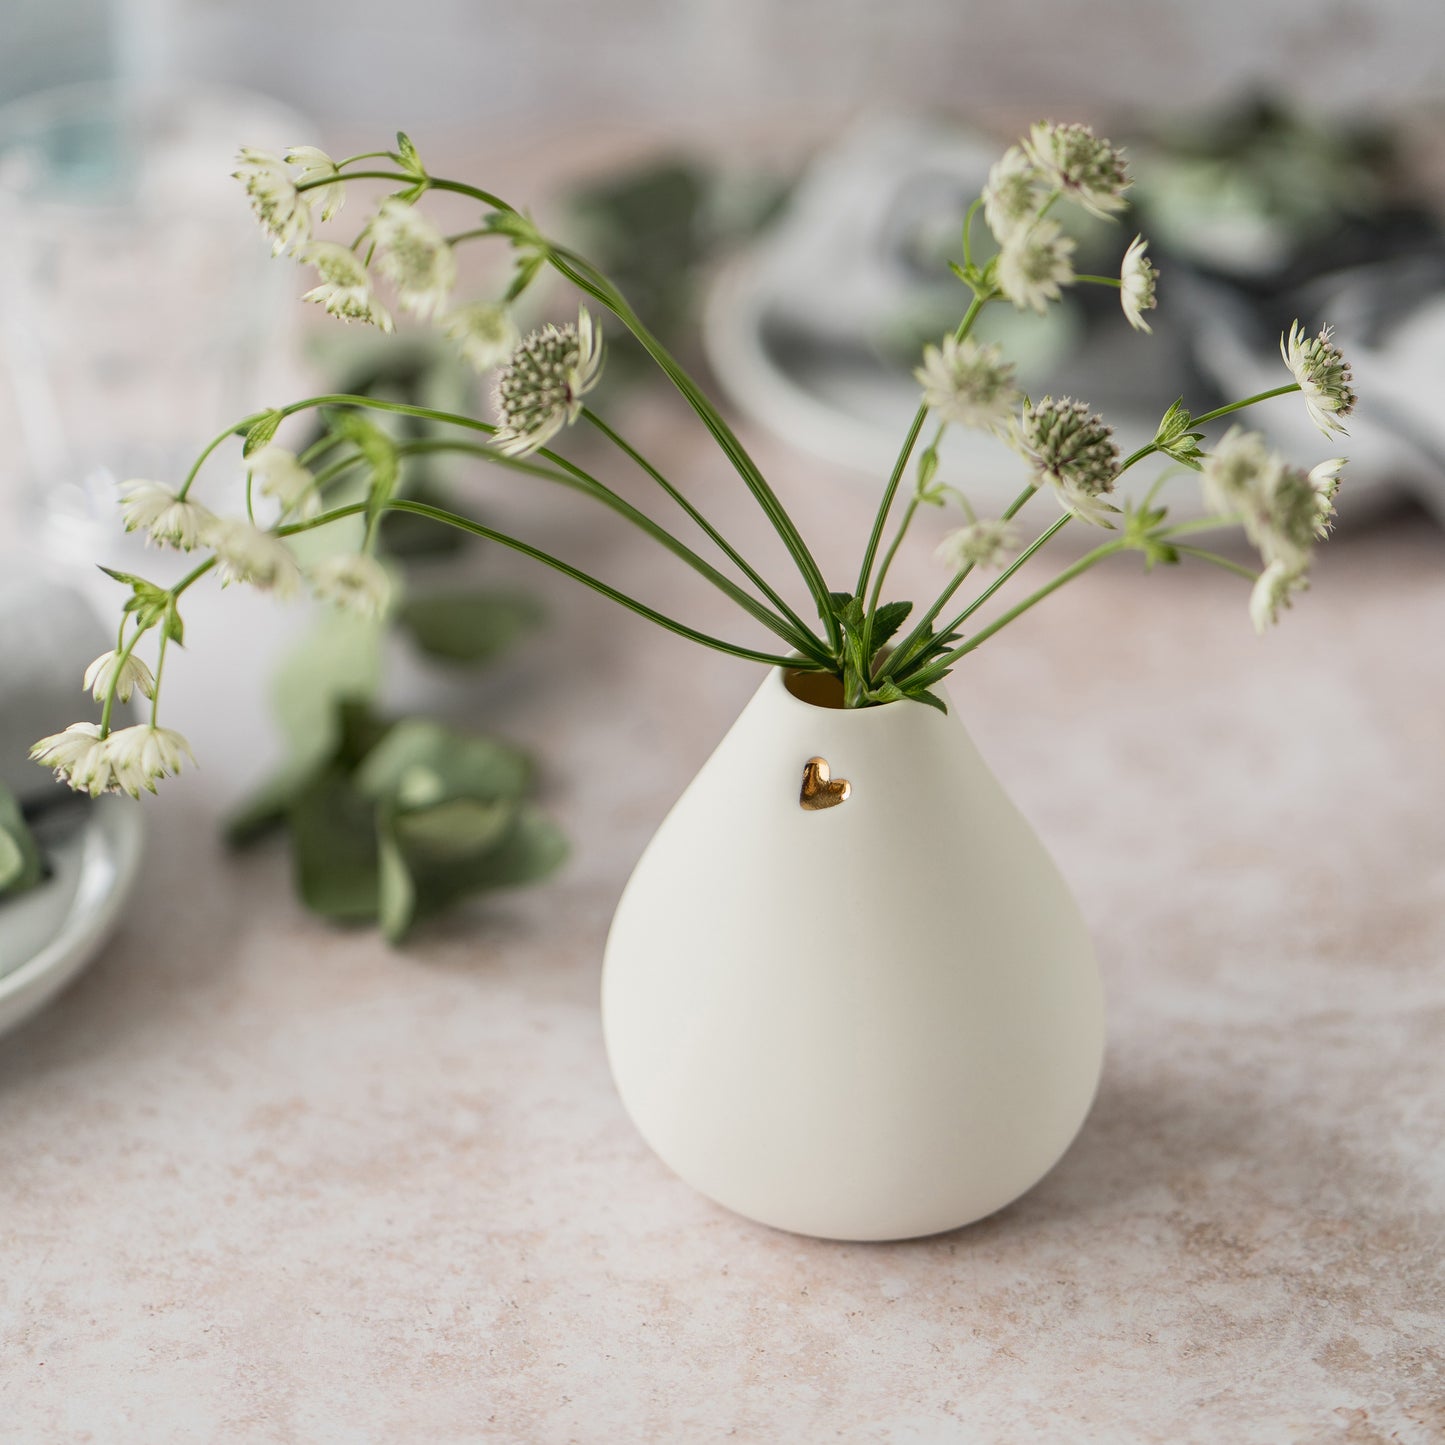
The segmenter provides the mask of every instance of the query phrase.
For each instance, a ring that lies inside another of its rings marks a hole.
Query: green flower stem
[[[1122,279],[1118,277],[1101,276],[1082,274],[1075,274],[1074,282],[1100,285],[1117,289],[1122,287]]]
[[[927,405],[921,405],[918,409],[896,460],[878,509],[860,569],[855,595],[861,597],[866,593],[875,558],[893,501],[928,412]],[[992,292],[975,293],[971,303],[954,334],[959,342],[966,338],[983,308],[992,297]]]
[[[470,455],[568,487],[591,497],[627,519],[696,571],[775,634],[822,665],[829,665],[831,661],[817,639],[799,631],[758,601],[660,525],[596,479],[547,452],[539,452],[562,465],[567,470],[556,471],[503,455],[483,445],[435,439],[425,439],[398,445],[399,455],[444,452]]]
[[[897,457],[875,517],[860,569],[855,595],[861,598],[868,594],[869,582],[878,548],[899,486],[928,413],[927,403],[920,405]],[[955,333],[956,340],[961,341],[967,337],[983,308],[995,294],[991,291],[974,291],[972,300]],[[866,614],[863,635],[864,666],[871,665],[872,640],[879,590],[875,588]],[[902,528],[911,518],[911,511]]]
[[[1292,382],[1288,384],[1263,392],[1218,408],[1208,413],[1193,418],[1194,426],[1204,424],[1269,399],[1300,391],[1300,384]]]
[[[876,614],[882,590],[888,573],[921,502],[917,489],[910,499],[894,537],[884,556],[874,579],[869,600],[866,627],[867,641],[871,642],[871,619]],[[935,452],[947,428],[947,422],[940,422],[927,452]],[[966,509],[970,510],[965,498],[959,493],[959,497]]]
[[[404,499],[392,499],[385,504],[385,510],[404,512],[424,517],[497,543],[550,567],[665,629],[696,643],[743,659],[780,667],[805,670],[822,670],[807,660],[767,653],[744,647],[709,635],[667,616],[558,558],[510,535],[432,505]],[[308,531],[365,511],[367,503],[359,502],[335,509],[318,517],[278,528],[275,535],[285,537]]]
[[[1260,574],[1248,567],[1211,551],[1186,545],[1180,545],[1175,548],[1179,553],[1209,562],[1234,574],[1253,582],[1257,581]]]
[[[229,438],[236,435],[244,435],[255,422],[269,413],[263,411],[255,413],[234,424],[213,438],[198,456],[177,493],[178,499],[184,499],[204,464],[213,453]]]
[[[153,730],[157,726],[159,705],[168,644],[169,639],[166,630],[162,627],[158,652],[157,665],[154,676],[154,685],[151,703],[151,712],[150,725]]]
[[[972,272],[973,266],[971,239],[971,230],[974,219],[983,202],[983,198],[981,194],[970,205],[965,216],[962,229],[962,240],[964,255],[965,269]]]
[[[963,644],[933,661],[930,667],[949,667],[1057,590],[1099,562],[1126,549],[1130,544],[1121,538],[1110,542],[1088,553],[1028,597],[976,633]],[[1070,520],[1066,515],[1061,522]]]
[[[837,649],[840,639],[825,579],[795,524],[738,438],[688,374],[641,321],[615,286],[585,260],[572,252],[549,244],[547,260],[558,272],[613,313],[626,326],[700,418],[759,503],[788,550],[808,586],[826,630],[830,646]]]
[[[109,735],[117,688],[122,670],[146,630],[138,624],[128,644],[119,649],[119,655],[103,705],[100,726],[102,739]],[[124,617],[122,623],[122,635],[124,628]]]
[[[822,644],[802,620],[766,581],[707,520],[698,509],[645,458],[612,428],[589,408],[583,408],[582,416],[613,443],[660,486],[664,491],[763,594],[793,626],[799,635],[799,645],[808,650],[818,649],[819,661],[826,657]],[[812,649],[806,646],[807,641],[812,643]]]
[[[876,681],[881,682],[922,654],[932,624],[974,569],[974,563],[969,563],[959,570],[929,608],[892,652],[879,671]],[[1010,521],[1039,490],[1030,483],[1003,512],[1000,521]],[[944,627],[940,632],[946,636],[952,629]]]
[[[419,185],[424,189],[441,190],[468,196],[499,211],[514,212],[514,208],[496,196],[473,186],[433,177],[422,177],[398,171],[367,170],[350,172],[340,179],[349,180],[372,179],[390,181],[411,189]],[[299,194],[321,186],[334,184],[339,177],[332,175],[297,184],[296,189]]]

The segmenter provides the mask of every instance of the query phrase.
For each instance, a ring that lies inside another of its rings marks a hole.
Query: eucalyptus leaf
[[[409,853],[425,859],[446,860],[481,854],[495,847],[501,842],[516,819],[519,804],[511,800],[484,801],[471,798],[452,798],[427,808],[398,813],[394,821],[395,834],[403,841]]]
[[[46,877],[46,869],[38,848],[15,799],[5,787],[0,787],[0,896],[21,893],[39,884]]]
[[[337,922],[369,922],[377,919],[380,899],[380,864],[374,804],[337,771],[329,769],[318,776],[292,803],[289,814],[297,889],[308,909]]]
[[[526,595],[494,590],[433,592],[405,598],[397,618],[421,650],[433,657],[457,663],[476,663],[496,656],[542,620],[544,613],[538,602]]]
[[[377,811],[378,891],[378,920],[384,937],[393,944],[399,943],[411,926],[415,915],[417,899],[415,884],[401,845],[394,830],[394,817],[392,811],[384,808]]]
[[[442,724],[426,719],[407,719],[396,723],[356,771],[356,786],[367,798],[394,800],[402,809],[417,810],[459,797],[483,801],[520,799],[531,783],[532,765],[523,753],[492,738],[460,734]]]
[[[334,609],[322,614],[311,632],[283,661],[274,680],[276,711],[292,752],[291,766],[301,768],[328,759],[338,743],[341,702],[366,702],[374,696],[380,684],[384,623]]]

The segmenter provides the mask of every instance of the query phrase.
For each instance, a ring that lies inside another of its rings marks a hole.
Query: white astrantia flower
[[[1329,534],[1343,459],[1334,458],[1307,472],[1289,465],[1282,456],[1270,449],[1261,434],[1232,427],[1201,463],[1201,480],[1207,504],[1218,514],[1238,518],[1251,542],[1257,547],[1267,564],[1278,562],[1291,571],[1303,571],[1308,565],[1314,545]]]
[[[216,519],[211,511],[198,502],[180,498],[175,492],[156,483],[143,480],[131,480],[122,484],[120,507],[125,530],[146,532],[147,541],[188,551],[204,544]]]
[[[1132,184],[1122,152],[1106,140],[1099,138],[1087,125],[1040,122],[1033,125],[1023,143],[1023,153],[1040,174],[1045,188],[1057,191],[1093,214],[1105,219],[1125,207],[1124,193]]]
[[[366,265],[350,248],[331,242],[312,242],[301,254],[300,259],[316,268],[322,283],[305,292],[302,299],[320,304],[329,314],[345,321],[357,320],[373,325],[386,334],[393,330],[393,318],[374,295]]]
[[[268,444],[246,458],[246,464],[258,481],[260,492],[278,501],[283,515],[294,512],[303,517],[313,516],[320,510],[320,500],[313,475],[290,450],[275,444]]]
[[[360,554],[341,554],[326,558],[309,569],[307,577],[316,596],[341,608],[367,618],[379,618],[386,613],[392,596],[391,583],[385,568],[372,556]]]
[[[115,649],[99,655],[88,667],[84,675],[83,690],[90,691],[95,701],[104,701],[114,685],[114,697],[122,703],[129,702],[136,689],[149,699],[155,695],[155,679],[146,663],[132,651],[127,657]]]
[[[1006,432],[1019,399],[1012,364],[1004,361],[998,345],[981,345],[969,337],[961,341],[949,334],[938,346],[930,344],[924,348],[923,363],[913,374],[923,389],[923,402],[943,421],[1000,433]]]
[[[287,598],[295,593],[301,579],[300,569],[293,554],[281,539],[241,518],[226,518],[218,521],[212,531],[208,544],[215,549],[222,585],[242,582]]]
[[[414,205],[390,196],[381,205],[367,232],[378,248],[378,266],[396,288],[401,305],[421,319],[429,318],[438,312],[446,302],[455,282],[456,266],[454,254],[440,231]]]
[[[309,195],[298,192],[284,161],[273,154],[248,147],[239,152],[237,169],[231,174],[244,185],[256,216],[273,241],[273,255],[303,247],[311,238],[313,221]]]
[[[989,228],[1000,245],[1035,219],[1045,198],[1038,172],[1018,145],[1010,147],[990,169],[982,194],[984,217]]]
[[[1120,296],[1122,309],[1131,327],[1149,334],[1152,329],[1143,318],[1143,312],[1155,308],[1157,304],[1156,290],[1159,273],[1149,260],[1147,253],[1147,244],[1141,235],[1137,235],[1127,249],[1122,262],[1120,276]]]
[[[115,788],[105,741],[100,738],[100,724],[89,722],[80,722],[69,726],[64,732],[43,738],[30,748],[30,758],[53,770],[57,778],[75,790],[97,796]]]
[[[1043,218],[1013,232],[1002,245],[997,260],[997,281],[1006,296],[1019,309],[1031,309],[1040,314],[1044,313],[1049,302],[1060,298],[1062,287],[1073,283],[1075,275],[1072,260],[1075,244],[1055,222]]]
[[[1281,610],[1292,605],[1292,594],[1307,589],[1309,585],[1307,573],[1282,561],[1275,561],[1268,564],[1257,579],[1252,590],[1249,604],[1250,616],[1257,632],[1263,634],[1269,626],[1277,622]]]
[[[112,772],[113,786],[137,799],[143,789],[155,794],[157,782],[167,776],[179,774],[186,759],[195,766],[195,757],[187,740],[178,732],[148,724],[140,724],[111,733],[104,744]]]
[[[576,325],[548,325],[524,339],[496,380],[493,396],[499,424],[492,443],[507,455],[524,455],[542,446],[564,426],[575,420],[581,409],[583,397],[599,380],[603,357],[602,337],[585,307],[581,307]]]
[[[1287,336],[1281,337],[1281,355],[1303,394],[1311,418],[1326,437],[1347,431],[1340,419],[1353,411],[1356,401],[1351,368],[1338,347],[1333,344],[1333,327],[1326,326],[1315,336],[1308,336],[1296,319]]]
[[[449,337],[458,343],[463,356],[478,372],[487,372],[506,362],[517,348],[521,338],[509,308],[500,303],[474,302],[459,308],[448,315],[444,322],[444,330]]]
[[[999,520],[977,520],[947,534],[938,548],[935,556],[957,572],[969,566],[988,568],[1001,566],[1007,555],[1018,548],[1020,535],[1018,529],[1011,521]]]
[[[1118,510],[1103,499],[1114,490],[1120,458],[1110,427],[1084,403],[1070,398],[1055,399],[1046,395],[1037,405],[1026,403],[1014,430],[1014,443],[1033,468],[1036,485],[1049,482],[1064,509],[1093,525],[1112,526],[1108,518]]]
[[[314,146],[297,146],[286,151],[285,159],[288,164],[299,169],[297,184],[304,184],[334,178],[329,184],[317,186],[314,190],[302,193],[317,203],[322,221],[329,221],[341,210],[345,199],[345,188],[336,165],[327,153]]]

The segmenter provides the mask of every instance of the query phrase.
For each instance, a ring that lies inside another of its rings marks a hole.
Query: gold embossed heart
[[[847,800],[851,792],[851,784],[847,779],[832,779],[829,762],[821,757],[812,757],[804,766],[799,804],[804,810],[815,811],[831,808]]]

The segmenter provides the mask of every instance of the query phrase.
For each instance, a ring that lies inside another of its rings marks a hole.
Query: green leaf
[[[939,695],[926,689],[908,690],[905,695],[908,699],[919,702],[934,708],[947,715],[948,709],[946,701]]]
[[[515,274],[505,293],[504,300],[509,303],[516,301],[530,286],[546,262],[545,253],[535,253],[525,256],[519,263]]]
[[[485,801],[461,796],[430,807],[397,814],[395,828],[410,853],[428,861],[445,861],[486,852],[500,843],[516,819],[519,804],[510,800]]]
[[[416,913],[417,897],[416,886],[394,826],[395,821],[389,809],[380,809],[377,816],[378,882],[378,920],[384,937],[394,945],[400,943],[411,926]]]
[[[101,566],[101,570],[113,579],[132,589],[132,594],[125,602],[123,611],[128,614],[134,614],[142,627],[148,629],[164,619],[174,610],[174,600],[168,590],[136,575]],[[179,626],[178,613],[175,623]]]
[[[243,457],[248,457],[271,442],[284,418],[282,411],[273,409],[255,421],[246,432],[243,447]]]
[[[175,598],[171,597],[165,610],[161,623],[163,635],[170,641],[180,646],[184,646],[184,625],[177,606]]]
[[[340,735],[341,714],[338,706],[346,701],[365,702],[374,697],[380,682],[384,623],[329,608],[298,647],[283,660],[273,683],[278,716],[292,752],[292,765],[303,768],[331,757]]]
[[[264,783],[228,815],[223,825],[223,837],[229,847],[239,850],[252,846],[287,822],[290,810],[299,796],[316,782],[319,770],[314,764],[284,767]]]
[[[932,496],[929,490],[937,472],[939,461],[936,447],[930,446],[919,457],[917,468],[917,492],[922,499],[932,501]]]
[[[837,591],[828,593],[834,617],[841,620],[845,611],[854,600],[852,592]]]
[[[406,596],[396,617],[420,649],[432,657],[456,663],[476,663],[495,657],[542,620],[544,611],[536,600],[523,594],[492,590],[438,592]]]
[[[483,801],[520,799],[531,783],[532,767],[525,754],[492,738],[462,734],[427,719],[407,719],[396,723],[360,765],[356,775],[357,787],[369,798],[392,801],[407,811],[432,807],[450,799],[467,798]]]
[[[45,865],[16,800],[4,787],[0,785],[0,896],[17,894],[38,885],[46,876]]]
[[[878,608],[875,614],[872,636],[872,641],[875,651],[893,637],[912,610],[913,604],[907,600],[885,604]]]
[[[337,922],[370,922],[378,917],[380,890],[380,864],[375,805],[336,770],[324,770],[296,799],[289,812],[297,889],[307,908]]]
[[[406,133],[397,131],[397,152],[402,168],[418,178],[425,178],[427,174],[415,145]]]

